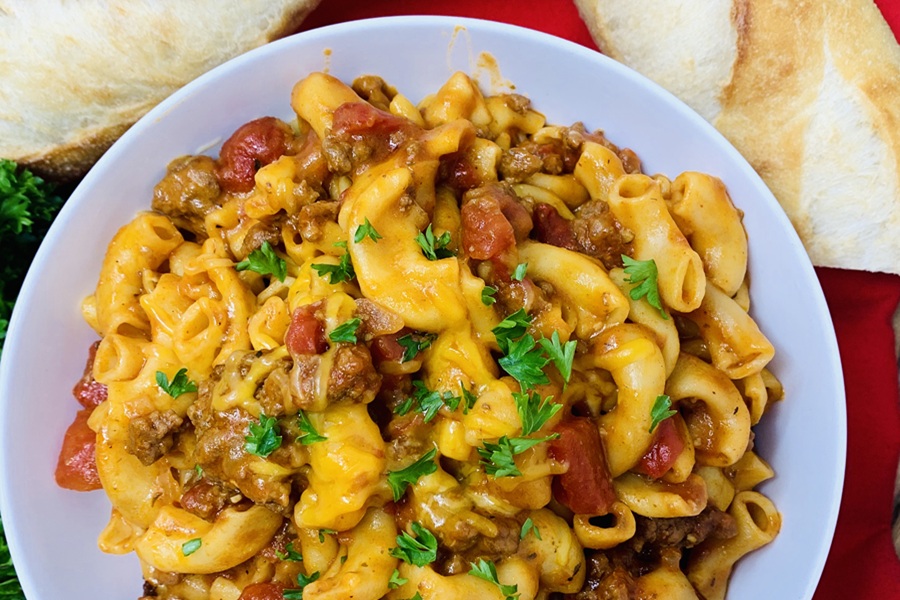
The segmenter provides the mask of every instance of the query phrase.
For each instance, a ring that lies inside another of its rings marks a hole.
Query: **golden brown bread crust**
[[[139,118],[175,90],[215,66],[243,52],[296,31],[320,0],[250,0],[242,4],[241,11],[225,11],[217,0],[170,3],[149,3],[132,0],[85,0],[81,2],[14,0],[0,0],[0,70],[13,73],[14,90],[0,90],[0,157],[9,158],[50,180],[73,181],[83,176],[99,157]],[[25,44],[35,49],[31,52],[20,51]]]
[[[872,0],[655,0],[652,4],[643,0],[575,0],[601,50],[654,79],[693,106],[736,146],[763,178],[790,217],[815,265],[900,273],[900,175],[900,46]],[[678,25],[692,27],[690,39],[684,44],[677,27],[665,28],[666,15],[691,15]],[[675,78],[667,55],[686,47],[693,53],[682,60],[683,75]],[[712,61],[713,74],[706,77],[691,76],[691,59]],[[639,14],[644,27],[625,27],[636,22]],[[653,41],[642,45],[634,36]],[[725,48],[720,46],[723,39],[730,41]]]

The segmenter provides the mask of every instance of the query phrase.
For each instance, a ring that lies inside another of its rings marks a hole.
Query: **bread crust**
[[[696,4],[698,0],[655,0],[651,17],[641,0],[575,0],[601,51],[647,75],[692,105],[735,145],[767,183],[791,220],[815,265],[900,273],[900,147],[900,46],[872,0],[712,0],[711,5],[729,4],[731,19],[727,26],[703,10],[691,10],[702,44],[695,55],[724,38],[734,39],[727,61],[718,66],[719,82],[688,76],[673,78],[661,72],[678,39],[654,24],[650,32],[614,26],[632,13],[642,12],[645,22]],[[647,52],[626,54],[620,47],[631,43],[628,36],[654,36],[655,44],[646,44]]]
[[[219,0],[192,0],[188,2],[145,2],[138,0],[0,0],[0,71],[9,74],[0,90],[0,157],[9,158],[48,179],[64,182],[78,180],[131,125],[168,95],[206,71],[246,51],[295,32],[320,0],[246,0],[239,10],[226,10]]]

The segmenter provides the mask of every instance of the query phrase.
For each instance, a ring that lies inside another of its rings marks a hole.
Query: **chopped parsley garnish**
[[[430,223],[424,233],[420,233],[416,236],[415,240],[421,248],[423,253],[429,260],[433,261],[454,256],[454,253],[447,247],[451,241],[451,236],[449,232],[445,232],[436,238],[432,230],[432,226]]]
[[[539,530],[530,517],[528,517],[523,524],[520,531],[520,540],[525,538],[529,532],[533,532],[534,536],[539,540],[542,540]]]
[[[562,408],[561,404],[551,402],[551,397],[541,398],[540,394],[532,390],[532,391],[521,393],[512,393],[522,425],[522,435],[526,436],[541,429],[547,421],[551,418]]]
[[[317,272],[319,276],[323,277],[328,276],[330,284],[336,284],[354,279],[356,276],[349,253],[344,253],[341,257],[338,265],[324,263],[320,264],[311,264],[310,267]]]
[[[245,448],[247,452],[264,458],[268,456],[281,445],[282,439],[280,434],[280,430],[275,417],[268,417],[264,414],[260,413],[259,423],[248,423],[249,433],[245,438]]]
[[[449,392],[441,392],[430,390],[426,387],[424,382],[420,380],[415,380],[412,382],[414,389],[413,394],[402,403],[394,409],[395,413],[402,416],[406,414],[415,407],[425,414],[425,422],[432,420],[438,413],[441,408],[446,405],[451,411],[456,410],[461,400],[460,396],[455,396]]]
[[[504,585],[499,582],[495,564],[491,561],[483,559],[479,559],[478,563],[469,563],[472,567],[468,574],[497,585],[504,596],[506,600],[514,600],[520,595],[517,591],[517,585]]]
[[[435,334],[426,333],[424,334],[408,334],[400,337],[396,340],[404,349],[404,351],[401,362],[407,362],[414,359],[419,353],[429,347],[438,336]]]
[[[402,469],[395,471],[389,471],[387,477],[388,483],[391,488],[395,502],[401,498],[409,485],[414,485],[420,477],[434,473],[438,469],[434,459],[436,455],[436,449],[432,448],[413,463]]]
[[[388,583],[389,589],[396,589],[405,585],[408,581],[408,579],[400,577],[399,571],[398,569],[394,569],[393,573],[392,573]]]
[[[493,305],[496,301],[496,298],[493,296],[498,292],[497,288],[491,286],[485,285],[481,293],[481,300],[484,305],[489,306]]]
[[[182,544],[182,552],[183,556],[188,556],[194,553],[199,550],[202,545],[202,540],[199,538],[194,538]]]
[[[357,227],[354,233],[354,243],[361,243],[368,236],[372,241],[377,243],[378,240],[384,238],[375,229],[370,222],[368,218],[365,218],[364,224]]]
[[[508,347],[511,340],[517,339],[524,335],[532,319],[532,317],[526,313],[524,309],[519,309],[502,320],[497,326],[492,329],[498,345],[502,351],[508,352]]]
[[[156,371],[156,382],[160,388],[173,398],[178,398],[180,395],[197,391],[197,385],[187,378],[187,368],[181,368],[175,375],[170,382],[164,372],[160,371]]]
[[[390,549],[390,555],[406,562],[421,567],[436,561],[438,544],[434,535],[427,529],[418,523],[414,521],[411,525],[415,538],[405,531],[396,537],[397,547]]]
[[[477,449],[478,454],[482,457],[481,463],[484,467],[486,473],[496,478],[521,476],[521,472],[516,465],[514,459],[515,455],[519,454],[540,443],[558,438],[558,434],[555,433],[543,438],[509,438],[505,436],[498,439],[497,443],[483,442],[483,446]]]
[[[264,241],[260,247],[252,251],[245,260],[241,261],[235,265],[235,269],[239,271],[250,270],[263,275],[273,275],[280,281],[284,281],[287,274],[287,269],[286,262],[276,254],[274,250],[268,241]]]
[[[570,380],[576,345],[575,340],[570,340],[562,345],[557,331],[554,331],[550,339],[542,338],[538,341],[547,355],[557,368],[566,383]]]
[[[325,441],[327,437],[319,434],[309,419],[308,415],[303,410],[299,410],[297,415],[299,428],[301,433],[297,438],[303,445],[310,445],[318,442]]]
[[[324,528],[318,530],[318,536],[320,543],[324,543],[325,539],[325,535],[334,535],[338,532],[333,529]]]
[[[356,344],[357,342],[357,338],[356,334],[361,322],[361,318],[353,318],[337,326],[329,335],[330,342],[342,342]]]
[[[516,266],[511,276],[514,280],[518,281],[522,281],[526,275],[527,271],[528,263],[521,263]]]
[[[634,301],[645,297],[648,303],[659,311],[664,319],[669,318],[661,302],[658,286],[658,269],[654,260],[639,261],[623,254],[621,258],[625,266],[624,271],[628,277],[625,281],[636,285],[630,292],[630,296]]]
[[[463,401],[463,413],[468,415],[468,411],[472,409],[478,398],[470,391],[466,389],[462,381],[460,381],[461,393],[461,397]]]
[[[293,542],[289,542],[286,546],[284,552],[276,550],[275,553],[278,558],[283,561],[301,562],[303,561],[303,557],[301,553],[294,549]]]
[[[649,431],[651,434],[661,422],[675,415],[678,411],[674,410],[670,410],[671,406],[671,398],[667,395],[659,395],[655,400],[653,405],[651,408],[651,425]]]
[[[297,575],[298,588],[286,589],[283,590],[283,598],[286,600],[303,600],[303,589],[309,584],[319,579],[320,575],[319,571],[317,571],[308,576],[302,573]]]
[[[417,591],[412,597],[407,600],[423,600],[423,599],[420,593]]]
[[[510,375],[518,381],[523,389],[528,389],[535,386],[549,383],[549,379],[543,371],[549,360],[529,333],[516,340],[507,343],[506,355],[498,359],[498,364]]]

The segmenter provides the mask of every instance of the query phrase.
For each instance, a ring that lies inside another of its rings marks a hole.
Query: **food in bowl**
[[[753,429],[783,390],[767,366],[775,350],[750,316],[746,233],[722,182],[707,174],[646,175],[636,154],[583,127],[549,125],[523,95],[484,95],[470,77],[459,72],[417,106],[378,77],[360,77],[351,87],[326,73],[312,73],[292,89],[293,125],[267,115],[244,124],[224,143],[217,159],[197,154],[174,159],[155,189],[151,208],[120,229],[109,245],[95,293],[83,303],[83,316],[100,336],[75,394],[84,406],[66,436],[57,471],[59,484],[77,490],[103,488],[114,508],[98,543],[105,552],[138,554],[148,597],[247,600],[278,598],[527,598],[621,592],[638,596],[723,598],[734,562],[776,537],[782,519],[772,502],[754,488],[774,472],[753,449]]]

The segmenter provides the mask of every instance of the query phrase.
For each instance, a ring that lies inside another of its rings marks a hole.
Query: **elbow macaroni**
[[[83,315],[102,338],[93,361],[93,376],[109,393],[87,422],[97,435],[96,463],[113,512],[99,543],[105,552],[138,554],[149,587],[162,599],[241,600],[300,587],[306,600],[359,599],[543,598],[606,586],[598,563],[639,543],[655,562],[627,576],[641,597],[721,598],[736,560],[777,536],[781,516],[756,487],[775,473],[750,445],[753,428],[785,393],[768,366],[775,351],[748,311],[747,242],[741,219],[721,180],[689,171],[671,179],[641,174],[602,134],[551,125],[519,95],[485,96],[471,78],[459,72],[419,105],[377,80],[351,87],[328,74],[313,73],[294,85],[290,102],[298,120],[285,154],[254,168],[251,192],[232,192],[223,184],[196,231],[178,230],[166,203],[126,224],[110,242],[95,293],[82,304]],[[735,525],[738,534],[670,546],[646,537],[651,523],[690,523],[712,513]],[[561,451],[572,442],[569,419],[586,420],[602,449],[579,462]],[[614,501],[587,515],[560,490],[574,484],[581,495],[594,496],[605,481]],[[657,278],[644,284],[630,277],[622,256],[655,264]],[[415,532],[417,552],[436,552],[422,561],[405,553]],[[191,189],[179,189],[171,204],[191,203]],[[655,286],[662,305],[651,305],[646,286]]]

